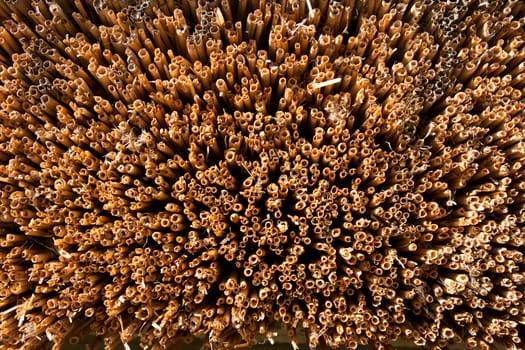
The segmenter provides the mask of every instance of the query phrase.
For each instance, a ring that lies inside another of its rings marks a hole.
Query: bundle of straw
[[[304,329],[308,346],[357,348],[361,343],[385,350],[397,338],[438,350],[456,342],[483,349],[520,347],[525,328],[525,167],[525,5],[519,1],[261,0],[31,0],[0,1],[0,336],[1,349],[60,349],[64,343],[80,343],[90,333],[109,350],[138,338],[143,349],[162,349],[200,337],[210,350],[234,349],[272,340],[277,329],[286,328],[293,348],[298,349],[297,330]]]

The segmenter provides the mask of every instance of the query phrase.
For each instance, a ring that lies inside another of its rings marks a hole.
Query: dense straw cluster
[[[437,350],[458,342],[487,350],[501,343],[506,349],[521,348],[525,325],[525,142],[525,5],[516,0],[500,1],[281,0],[149,1],[113,0],[6,0],[0,2],[0,338],[4,349],[40,349],[79,341],[91,333],[109,350],[138,338],[143,349],[161,349],[199,337],[212,350],[238,348],[270,340],[280,327],[287,330],[294,348],[302,341],[295,332],[304,328],[310,349],[318,346],[355,348],[363,343],[386,349],[397,338]]]

